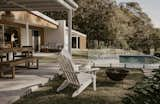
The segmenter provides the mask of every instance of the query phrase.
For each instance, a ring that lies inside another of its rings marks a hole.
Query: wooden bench
[[[6,58],[6,56],[0,55],[0,62],[4,61],[3,60],[3,58]]]
[[[12,78],[15,78],[15,69],[16,65],[18,65],[24,63],[26,64],[24,65],[26,65],[28,69],[38,69],[39,67],[39,61],[37,57],[26,57],[28,58],[17,59],[12,61],[2,62],[0,64],[0,71],[2,77],[4,73],[4,72],[11,71],[12,75]],[[30,62],[34,62],[32,61],[36,61],[36,67],[32,68],[34,67],[30,67]]]

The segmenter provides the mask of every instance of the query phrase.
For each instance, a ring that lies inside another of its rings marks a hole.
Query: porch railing
[[[46,51],[53,50],[61,50],[63,48],[63,44],[61,43],[49,42],[43,45],[41,45],[41,49]]]

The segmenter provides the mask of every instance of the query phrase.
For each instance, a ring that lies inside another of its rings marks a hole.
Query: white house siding
[[[86,49],[86,35],[75,30],[72,30],[72,37],[76,37],[76,48],[75,49]],[[68,28],[65,29],[65,34],[68,34]],[[78,37],[80,39],[78,42]],[[72,42],[72,44],[73,44],[73,43]],[[78,47],[79,45],[79,48]],[[73,48],[73,47],[72,46],[72,48]]]
[[[33,30],[29,29],[29,46],[32,46],[32,42],[33,44],[32,39],[32,31]]]
[[[28,39],[30,40],[27,40],[26,29],[24,28],[20,28],[21,36],[21,46],[32,46],[32,30],[30,28],[29,33],[29,38]],[[29,42],[28,43],[28,41],[29,41]]]
[[[45,33],[45,44],[51,43],[52,45],[52,43],[55,44],[61,44],[65,47],[64,48],[68,49],[69,44],[68,29],[66,26],[66,21],[64,20],[57,20],[57,21],[59,24],[58,29],[54,30],[56,29],[46,28],[44,29]],[[72,37],[80,37],[80,43],[79,41],[80,49],[86,49],[86,35],[74,30],[72,30]]]
[[[46,28],[44,29],[45,37],[45,44],[49,43],[53,44],[51,43],[56,44],[63,45],[64,47],[64,48],[68,49],[68,36],[69,35],[65,34],[65,29],[64,29],[66,25],[66,22],[62,20],[59,20],[61,21],[57,21],[59,22],[59,26],[58,29],[54,30],[55,29]]]

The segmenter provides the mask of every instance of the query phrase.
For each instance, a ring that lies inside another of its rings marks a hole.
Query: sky
[[[148,14],[148,15],[151,19],[154,26],[155,27],[156,27],[160,28],[160,0],[115,0],[118,2],[138,2],[142,8],[144,12]]]

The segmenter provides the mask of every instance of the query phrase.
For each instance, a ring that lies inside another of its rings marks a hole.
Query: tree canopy
[[[142,9],[138,3],[136,2],[121,3],[119,4],[112,0],[75,0],[79,6],[78,10],[74,13],[73,20],[73,28],[83,33],[87,34],[88,42],[89,44],[90,40],[93,40],[103,41],[107,43],[111,41],[111,47],[122,48],[129,48],[139,50],[148,53],[149,49],[149,48],[154,47],[157,49],[160,47],[156,45],[154,40],[152,39],[159,38],[159,31],[155,31],[158,30],[154,28],[151,22],[151,20],[146,13],[144,13]],[[66,12],[61,13],[49,12],[43,12],[46,14],[51,17],[55,19],[67,19],[67,15]],[[160,40],[156,40],[157,43]]]

